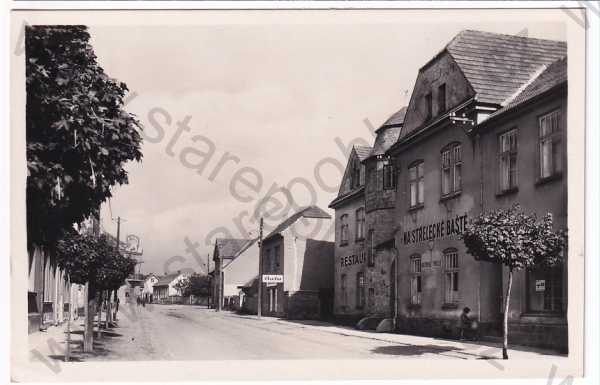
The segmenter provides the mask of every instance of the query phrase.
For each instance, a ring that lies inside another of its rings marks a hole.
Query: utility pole
[[[257,310],[257,318],[260,319],[262,310],[262,248],[263,226],[263,219],[262,216],[260,220],[259,235],[258,243],[259,249],[259,264],[258,285],[258,289]]]
[[[207,270],[208,288],[207,307],[207,309],[210,309],[210,301],[212,293],[211,288],[210,269],[210,253],[207,253]]]
[[[117,251],[119,251],[120,241],[120,227],[121,219],[119,215],[117,218]]]

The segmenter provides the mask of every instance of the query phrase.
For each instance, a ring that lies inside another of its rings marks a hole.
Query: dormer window
[[[441,84],[438,88],[437,99],[437,111],[438,115],[440,115],[445,112],[447,108],[446,101],[446,87],[445,83]]]
[[[360,162],[354,160],[352,168],[352,173],[351,177],[352,181],[351,184],[351,188],[354,189],[359,187],[362,185],[361,180],[361,166]]]
[[[432,101],[432,93],[430,92],[425,95],[426,120],[432,119],[433,113],[432,108],[433,110]]]

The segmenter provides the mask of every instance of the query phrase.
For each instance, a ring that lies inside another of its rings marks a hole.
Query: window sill
[[[413,206],[409,207],[408,211],[411,212],[413,212],[421,209],[424,208],[424,203],[420,203],[420,204]]]
[[[457,190],[459,191],[452,192],[448,194],[444,195],[441,196],[440,201],[441,202],[443,202],[457,197],[461,195],[462,191],[463,190]]]
[[[421,308],[421,304],[414,304],[410,303],[407,305],[407,309],[410,310],[420,310]]]
[[[363,237],[359,237],[361,238],[357,238],[356,237],[355,242],[364,242],[365,238]]]
[[[548,183],[558,180],[562,179],[562,173],[556,173],[552,175],[547,177],[542,178],[538,178],[535,183],[535,186],[539,186]]]
[[[338,245],[341,247],[347,246],[348,244],[348,242],[346,241],[342,242]]]
[[[456,303],[446,303],[442,305],[442,310],[451,310],[458,309],[458,304]]]
[[[495,197],[500,197],[509,195],[517,193],[519,191],[518,187],[513,187],[508,189],[500,191],[495,194],[497,196]]]

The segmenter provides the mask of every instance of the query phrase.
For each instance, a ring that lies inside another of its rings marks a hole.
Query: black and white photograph
[[[584,244],[586,163],[586,43],[588,16],[597,19],[597,5],[580,2],[571,7],[330,9],[111,9],[16,9],[10,13],[10,210],[11,380],[18,382],[94,381],[277,380],[500,378],[537,378],[556,383],[583,376],[585,296],[587,258]]]

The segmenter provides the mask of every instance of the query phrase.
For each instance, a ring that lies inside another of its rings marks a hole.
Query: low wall
[[[286,318],[291,319],[320,319],[320,302],[318,292],[312,291],[297,291],[295,292],[287,292],[286,305]]]

